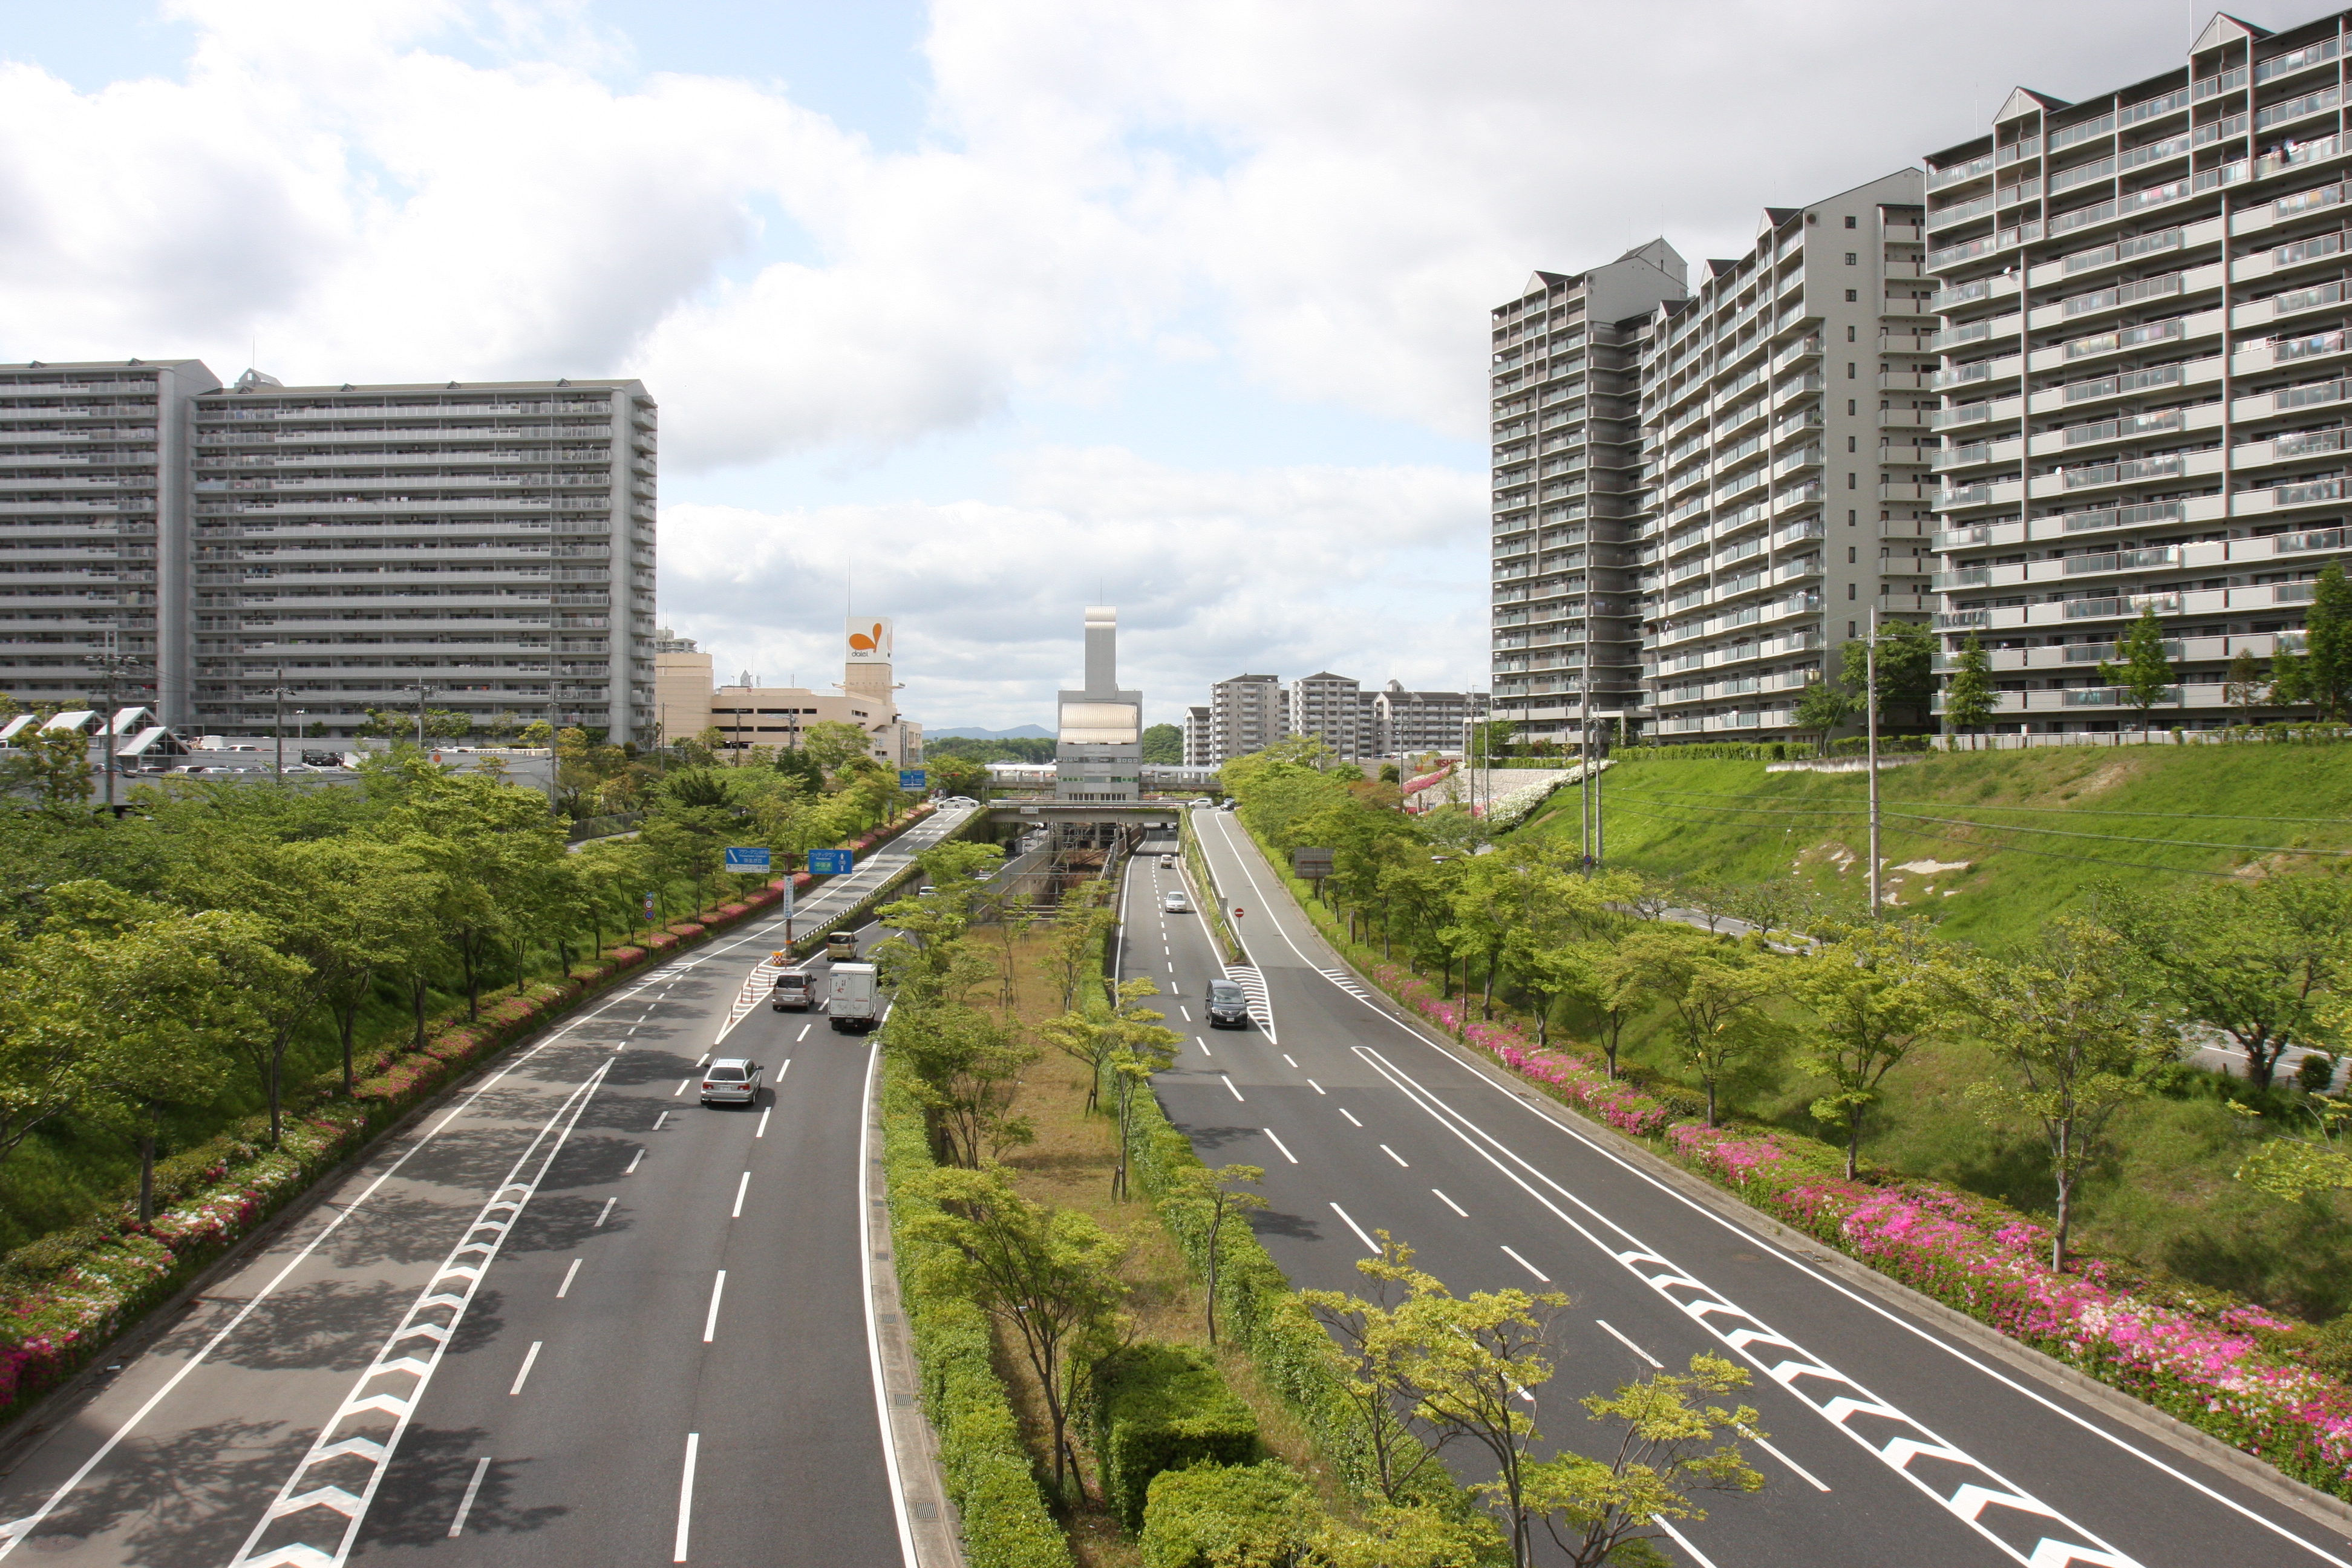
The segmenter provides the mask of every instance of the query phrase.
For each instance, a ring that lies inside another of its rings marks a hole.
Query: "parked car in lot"
[[[803,970],[788,970],[777,975],[772,989],[772,1007],[778,1011],[807,1011],[813,1004],[814,994],[814,976]]]
[[[1210,983],[1205,1010],[1211,1028],[1247,1027],[1250,1022],[1247,998],[1240,985],[1228,980],[1217,979]]]
[[[757,1103],[763,1069],[761,1065],[747,1058],[721,1058],[709,1063],[701,1082],[699,1098],[702,1103]]]
[[[1190,912],[1191,907],[1186,894],[1181,889],[1172,889],[1163,894],[1162,906],[1164,911],[1174,913]]]

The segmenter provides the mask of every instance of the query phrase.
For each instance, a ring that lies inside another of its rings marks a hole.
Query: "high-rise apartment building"
[[[154,707],[167,722],[186,727],[193,720],[184,649],[188,630],[186,404],[191,395],[218,387],[220,382],[199,361],[129,361],[0,365],[0,689],[26,708],[104,700],[109,675],[100,661],[111,654],[123,702]]]
[[[1188,706],[1183,725],[1183,764],[1188,767],[1208,767],[1219,765],[1213,752],[1212,710],[1207,704]]]
[[[1685,297],[1687,271],[1683,258],[1661,238],[1580,275],[1536,272],[1521,295],[1490,312],[1493,467],[1492,682],[1495,715],[1534,742],[1572,739],[1586,716],[1617,716],[1635,703],[1638,625],[1631,527],[1638,510],[1639,371],[1633,340],[1659,303]]]
[[[2340,13],[2279,34],[2216,15],[2179,68],[2077,103],[2017,89],[1982,136],[1928,156],[1927,268],[1941,317],[1937,510],[1947,662],[1971,636],[1988,651],[2000,695],[1994,729],[2047,733],[2136,726],[2097,671],[2135,618],[2152,608],[2165,626],[2180,685],[2156,722],[2203,726],[2225,721],[2224,672],[2232,658],[2295,647],[2315,575],[2347,550],[2347,222],[2343,74],[2352,13]]]
[[[1410,691],[1392,679],[1381,692],[1372,693],[1379,756],[1405,758],[1426,752],[1454,752],[1463,751],[1466,725],[1487,718],[1488,698],[1484,692]]]
[[[1640,531],[1642,669],[1649,701],[1627,729],[1657,736],[1784,737],[1795,729],[1795,701],[1807,682],[1837,673],[1836,650],[1846,639],[1868,636],[1872,616],[1924,622],[1930,615],[1929,418],[1934,326],[1920,276],[1924,175],[1906,169],[1803,208],[1766,209],[1753,249],[1738,258],[1713,260],[1689,300],[1660,307],[1643,333],[1642,418],[1645,439]]]
[[[1364,692],[1359,680],[1324,671],[1293,680],[1288,690],[1287,731],[1290,734],[1318,738],[1342,761],[1354,761],[1380,754],[1371,696]]]
[[[654,655],[656,410],[638,382],[610,381],[288,387],[249,372],[232,387],[194,400],[194,707],[198,723],[231,731],[269,721],[277,702],[332,735],[351,734],[370,709],[426,704],[488,720],[507,712],[602,731],[614,740],[651,741],[656,722]]]
[[[1211,719],[1212,766],[1265,749],[1285,735],[1288,720],[1286,693],[1276,676],[1244,674],[1212,686]]]

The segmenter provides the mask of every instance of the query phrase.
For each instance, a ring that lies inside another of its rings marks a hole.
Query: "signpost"
[[[813,849],[808,852],[808,869],[812,874],[827,876],[850,874],[854,868],[854,852],[846,849]]]
[[[1303,847],[1294,849],[1294,874],[1301,879],[1318,879],[1330,876],[1333,871],[1334,850],[1328,848]]]
[[[645,918],[648,926],[648,937],[647,947],[649,952],[652,944],[653,928],[656,917],[656,894],[648,890],[644,896],[643,903]]]
[[[725,850],[725,869],[730,873],[765,874],[772,870],[772,855],[770,849],[763,847],[728,847]]]
[[[923,769],[901,769],[898,777],[900,790],[919,792],[927,788],[927,772]]]

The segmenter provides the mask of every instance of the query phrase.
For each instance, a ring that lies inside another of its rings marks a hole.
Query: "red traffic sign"
[[[1237,906],[1234,910],[1234,914],[1236,919],[1243,918],[1244,911],[1241,907]]]

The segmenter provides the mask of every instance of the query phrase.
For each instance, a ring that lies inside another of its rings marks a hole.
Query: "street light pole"
[[[282,783],[283,775],[283,730],[285,712],[283,704],[287,693],[283,686],[268,689],[274,700],[274,723],[275,752],[274,775],[277,781]]]
[[[1866,706],[1869,831],[1869,897],[1871,919],[1874,925],[1880,921],[1881,898],[1880,833],[1881,822],[1878,751],[1879,731],[1879,706],[1875,675],[1875,653],[1879,635],[1877,605],[1870,609],[1869,636],[1865,645],[1865,701]]]
[[[138,660],[132,656],[120,651],[118,629],[110,627],[103,629],[103,652],[84,656],[84,662],[99,668],[106,681],[107,709],[102,718],[101,735],[102,765],[105,776],[105,804],[110,811],[115,803],[115,778],[118,759],[116,728],[121,673]]]
[[[421,681],[415,684],[401,688],[402,691],[413,691],[416,697],[416,744],[421,751],[425,742],[426,704],[428,696],[440,689]]]

